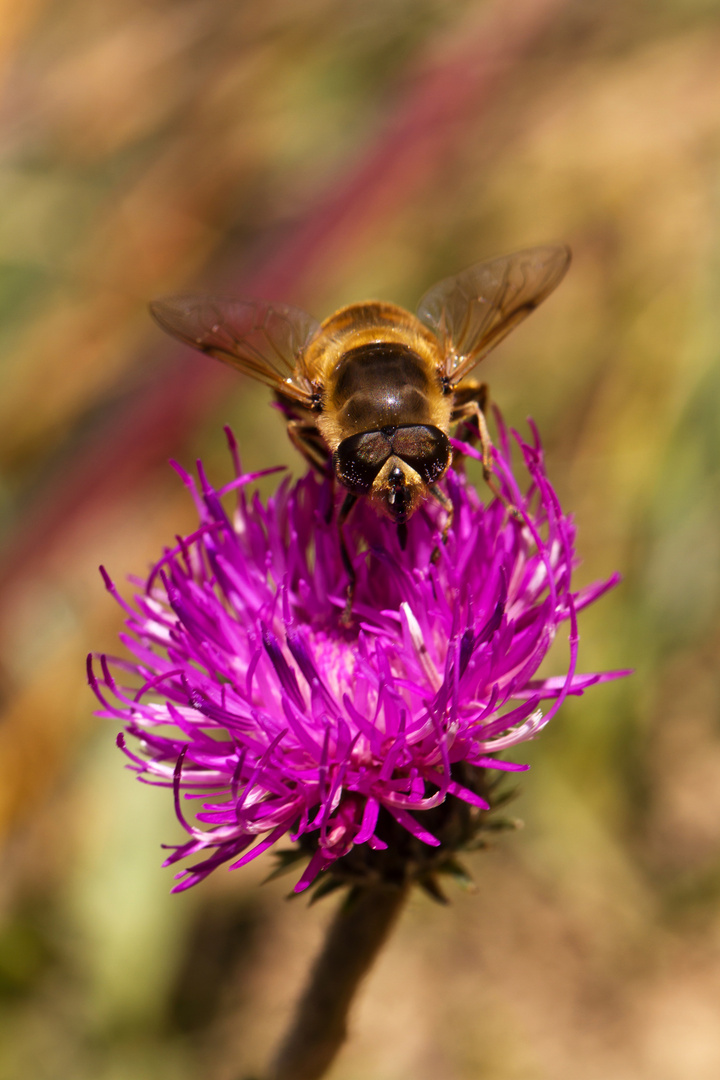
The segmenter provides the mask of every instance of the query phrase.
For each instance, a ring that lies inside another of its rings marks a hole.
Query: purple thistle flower
[[[239,868],[287,836],[312,857],[294,889],[301,892],[323,871],[362,854],[382,860],[389,844],[404,844],[416,862],[463,847],[488,809],[486,771],[527,769],[495,756],[532,737],[554,716],[566,696],[623,673],[577,674],[577,613],[617,582],[617,576],[573,593],[574,530],[545,475],[540,441],[534,429],[532,446],[513,433],[529,478],[523,493],[512,471],[509,440],[503,429],[495,458],[496,477],[517,518],[496,500],[486,507],[464,475],[450,471],[444,485],[454,507],[453,526],[442,544],[443,509],[430,499],[409,522],[406,550],[401,550],[395,525],[361,501],[344,528],[357,573],[350,628],[342,620],[348,582],[332,517],[333,485],[310,474],[293,486],[287,479],[266,505],[245,489],[260,474],[242,475],[233,436],[228,432],[237,478],[216,491],[199,465],[199,484],[177,467],[200,513],[200,527],[163,554],[131,606],[123,600],[103,569],[106,586],[127,613],[128,632],[120,637],[134,659],[100,657],[100,674],[89,658],[89,680],[102,705],[101,715],[120,721],[139,746],[133,751],[120,733],[118,743],[143,781],[173,788],[178,818],[189,836],[165,862],[201,857],[179,874],[175,892],[197,883],[223,862]],[[569,628],[568,671],[557,678],[535,677],[558,631]],[[232,491],[238,500],[231,514],[220,500]],[[457,442],[455,448],[477,458],[474,448]],[[198,806],[190,822],[183,807]]]

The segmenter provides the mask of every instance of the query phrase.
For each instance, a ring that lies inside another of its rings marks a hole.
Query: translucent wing
[[[446,377],[455,385],[498,344],[509,332],[529,315],[558,285],[567,270],[571,256],[569,248],[563,245],[532,248],[475,265],[455,276],[441,281],[424,294],[418,306],[418,318],[436,333],[445,347],[447,359]]]
[[[156,301],[150,304],[151,313],[162,328],[183,342],[216,357],[303,405],[310,406],[314,387],[303,367],[303,351],[319,327],[318,321],[304,311],[285,305],[210,297],[179,296]]]

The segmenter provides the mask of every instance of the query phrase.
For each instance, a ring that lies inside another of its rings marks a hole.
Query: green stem
[[[330,1066],[346,1038],[348,1013],[358,986],[379,952],[400,912],[409,890],[404,887],[378,884],[356,889],[336,913],[330,926],[324,946],[316,959],[292,1022],[269,1073],[269,1080],[319,1080]]]

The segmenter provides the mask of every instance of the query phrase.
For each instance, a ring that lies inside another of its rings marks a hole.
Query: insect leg
[[[492,444],[485,416],[488,399],[488,385],[466,381],[455,389],[454,396],[454,407],[450,422],[467,424],[472,434],[471,443],[476,437],[480,445],[483,477],[492,494],[516,517],[519,516],[516,508],[510,504],[495,482],[491,468],[491,454]]]
[[[350,626],[352,619],[352,604],[356,580],[356,573],[348,551],[343,530],[343,526],[355,504],[358,497],[352,493],[348,493],[343,502],[338,517],[338,528],[341,557],[349,579],[346,594],[346,602],[341,621],[344,626]]]
[[[484,415],[487,409],[489,395],[487,384],[471,380],[464,380],[454,391],[454,405],[450,423],[456,424],[463,423],[468,429],[467,441],[473,444],[480,438],[479,424],[477,418],[477,409]]]
[[[317,472],[326,477],[328,470],[329,452],[315,425],[296,419],[292,419],[287,422],[288,436],[296,449]]]
[[[294,446],[316,472],[324,479],[331,473],[330,466],[330,453],[323,439],[314,424],[296,418],[287,420],[287,429],[289,437]],[[325,518],[327,525],[331,522],[334,510],[334,498],[329,498]]]
[[[446,542],[448,533],[452,525],[454,517],[454,508],[451,499],[436,485],[429,485],[429,492],[433,497],[441,506],[446,513],[446,520],[442,532],[442,540],[443,544]],[[436,551],[433,555],[433,561],[436,561],[439,553]]]

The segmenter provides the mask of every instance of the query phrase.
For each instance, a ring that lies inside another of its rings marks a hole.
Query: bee
[[[434,496],[451,515],[451,502],[438,486],[453,461],[449,435],[455,425],[467,424],[480,442],[484,475],[494,494],[500,497],[491,475],[491,445],[486,423],[487,386],[467,377],[489,352],[554,290],[568,269],[571,251],[564,245],[536,247],[477,264],[432,286],[421,298],[415,315],[392,303],[369,301],[345,306],[320,323],[304,311],[287,305],[232,299],[180,296],[152,302],[150,311],[161,327],[179,340],[217,358],[271,387],[286,420],[289,438],[310,464],[323,473],[331,470],[346,493],[338,518],[341,527],[358,498],[365,497],[398,525],[401,546],[405,544],[407,522],[427,495]]]

